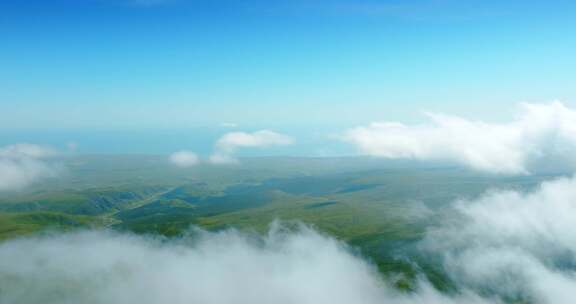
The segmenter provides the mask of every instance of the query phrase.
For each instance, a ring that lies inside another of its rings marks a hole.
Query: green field
[[[348,242],[376,264],[385,276],[394,276],[398,287],[409,290],[417,272],[424,273],[439,289],[450,289],[450,284],[434,264],[416,255],[412,247],[422,236],[424,231],[444,218],[450,202],[459,199],[474,198],[488,189],[528,189],[550,176],[514,177],[500,177],[488,176],[440,164],[425,165],[409,162],[393,162],[363,158],[260,158],[244,159],[242,165],[226,166],[203,165],[187,169],[173,168],[161,156],[84,156],[61,160],[67,171],[60,178],[46,181],[24,192],[1,194],[0,199],[0,239],[7,239],[32,233],[47,231],[97,227],[177,237],[193,225],[209,229],[235,228],[264,232],[273,220],[298,221],[311,225],[323,232]],[[420,261],[417,265],[406,262],[406,256],[410,256],[412,261]]]

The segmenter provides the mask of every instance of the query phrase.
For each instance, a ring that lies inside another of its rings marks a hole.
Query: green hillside
[[[236,228],[262,232],[275,220],[303,222],[349,243],[374,262],[384,274],[395,278],[398,287],[410,290],[417,273],[423,272],[439,289],[450,289],[450,283],[433,264],[413,254],[413,246],[427,228],[441,220],[450,201],[465,198],[472,198],[491,188],[512,189],[528,189],[546,177],[492,177],[442,165],[427,166],[406,162],[388,162],[362,158],[316,159],[278,158],[246,159],[242,165],[230,166],[202,166],[185,169],[173,168],[160,157],[148,156],[101,156],[90,156],[62,160],[68,170],[66,177],[38,185],[27,192],[3,194],[0,198],[0,239],[58,229],[71,229],[97,227],[176,237],[194,225],[208,229]],[[405,262],[408,256],[419,264]]]

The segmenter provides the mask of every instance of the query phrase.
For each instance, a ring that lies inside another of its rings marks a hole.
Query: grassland
[[[232,227],[263,232],[273,220],[298,221],[311,225],[354,246],[377,265],[384,275],[395,277],[397,287],[410,290],[417,272],[424,272],[439,289],[450,289],[450,283],[434,265],[422,258],[417,265],[405,262],[405,257],[410,254],[414,243],[419,240],[426,229],[440,220],[451,201],[475,197],[490,188],[529,189],[548,176],[526,177],[501,177],[487,176],[440,164],[426,166],[407,162],[390,162],[361,158],[310,159],[306,158],[275,158],[245,159],[240,166],[201,166],[185,169],[171,167],[163,157],[145,156],[84,156],[61,160],[67,172],[58,179],[46,181],[24,192],[0,194],[0,240],[48,230],[97,227],[177,237],[192,225],[213,229]]]

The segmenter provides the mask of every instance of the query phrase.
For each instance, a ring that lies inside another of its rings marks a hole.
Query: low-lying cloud
[[[449,294],[440,293],[424,280],[420,280],[414,293],[403,293],[395,289],[379,276],[375,267],[341,242],[301,225],[296,228],[274,224],[268,234],[263,236],[231,230],[216,232],[194,231],[181,239],[171,240],[106,231],[88,231],[17,239],[0,243],[0,303],[28,304],[32,303],[145,304],[168,303],[239,304],[279,303],[284,304],[320,303],[333,304],[411,304],[415,303],[450,304],[525,302],[551,304],[572,303],[576,282],[576,235],[573,230],[576,219],[576,177],[545,182],[537,189],[527,193],[516,191],[494,191],[474,200],[454,202],[454,212],[440,226],[430,230],[420,245],[420,251],[432,261],[438,261],[459,291]]]
[[[544,182],[539,189],[530,193],[523,193],[515,191],[502,191],[490,193],[479,199],[472,201],[458,201],[455,206],[458,216],[447,222],[438,230],[432,230],[423,244],[428,253],[440,255],[447,272],[455,282],[474,290],[481,290],[498,295],[504,298],[551,304],[573,303],[576,282],[576,177]]]
[[[57,176],[59,169],[57,166],[46,160],[56,155],[56,151],[48,147],[24,143],[20,143],[0,148],[0,191],[7,191],[20,190],[44,178]]]
[[[181,240],[165,242],[141,236],[98,231],[91,231],[15,240],[0,244],[0,302],[15,304],[45,303],[126,304],[194,303],[211,304],[304,304],[463,303],[486,303],[477,296],[465,294],[451,297],[439,293],[424,282],[417,293],[409,295],[400,293],[387,285],[380,278],[375,268],[353,253],[342,243],[305,227],[293,231],[275,225],[266,237],[258,237],[231,230],[216,233],[198,232]]]
[[[544,170],[576,170],[576,112],[559,102],[544,104],[521,104],[516,118],[508,123],[491,123],[466,119],[461,117],[442,114],[427,114],[432,123],[424,125],[407,125],[396,122],[383,122],[357,127],[347,131],[343,137],[346,141],[355,145],[361,153],[374,156],[395,159],[406,158],[410,159],[450,161],[464,165],[479,171],[498,174],[526,174]]]
[[[191,167],[197,165],[200,161],[199,157],[194,153],[190,151],[185,150],[181,150],[170,155],[169,157],[169,161],[176,166],[183,168],[186,168]]]
[[[215,144],[215,152],[210,157],[210,162],[217,164],[237,163],[238,161],[235,155],[238,150],[244,148],[263,148],[275,146],[290,145],[295,141],[292,138],[286,135],[267,130],[261,130],[250,133],[246,132],[230,132],[222,136]]]
[[[216,232],[194,231],[181,239],[171,240],[106,231],[88,231],[23,238],[0,243],[0,303],[27,304],[35,303],[140,304],[176,303],[229,304],[350,304],[411,304],[415,303],[450,304],[527,302],[549,304],[572,303],[576,279],[576,177],[566,177],[545,182],[531,192],[492,190],[476,200],[457,200],[441,225],[429,230],[419,247],[422,255],[440,264],[459,292],[450,294],[441,293],[424,280],[419,280],[416,291],[402,294],[379,276],[376,268],[343,243],[305,226],[290,227],[274,224],[267,235],[261,236],[230,230]],[[41,160],[54,152],[34,145],[16,145],[0,149],[0,158],[18,161],[24,159]]]

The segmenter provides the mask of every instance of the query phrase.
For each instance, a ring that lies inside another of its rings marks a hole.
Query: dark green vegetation
[[[459,199],[474,198],[490,188],[511,189],[524,189],[533,187],[545,177],[501,177],[487,176],[439,164],[426,166],[409,162],[394,162],[362,158],[264,158],[244,159],[241,165],[227,166],[202,165],[187,169],[172,167],[163,157],[147,156],[85,156],[61,160],[67,171],[60,178],[44,182],[23,193],[5,193],[0,196],[0,240],[44,230],[104,227],[135,232],[177,236],[193,225],[211,229],[235,228],[264,231],[274,219],[304,222],[351,244],[376,264],[383,274],[393,278],[400,289],[410,290],[417,275],[424,273],[435,286],[448,292],[451,288],[450,282],[432,262],[418,255],[413,248],[427,227],[436,224],[445,214],[450,202]]]

